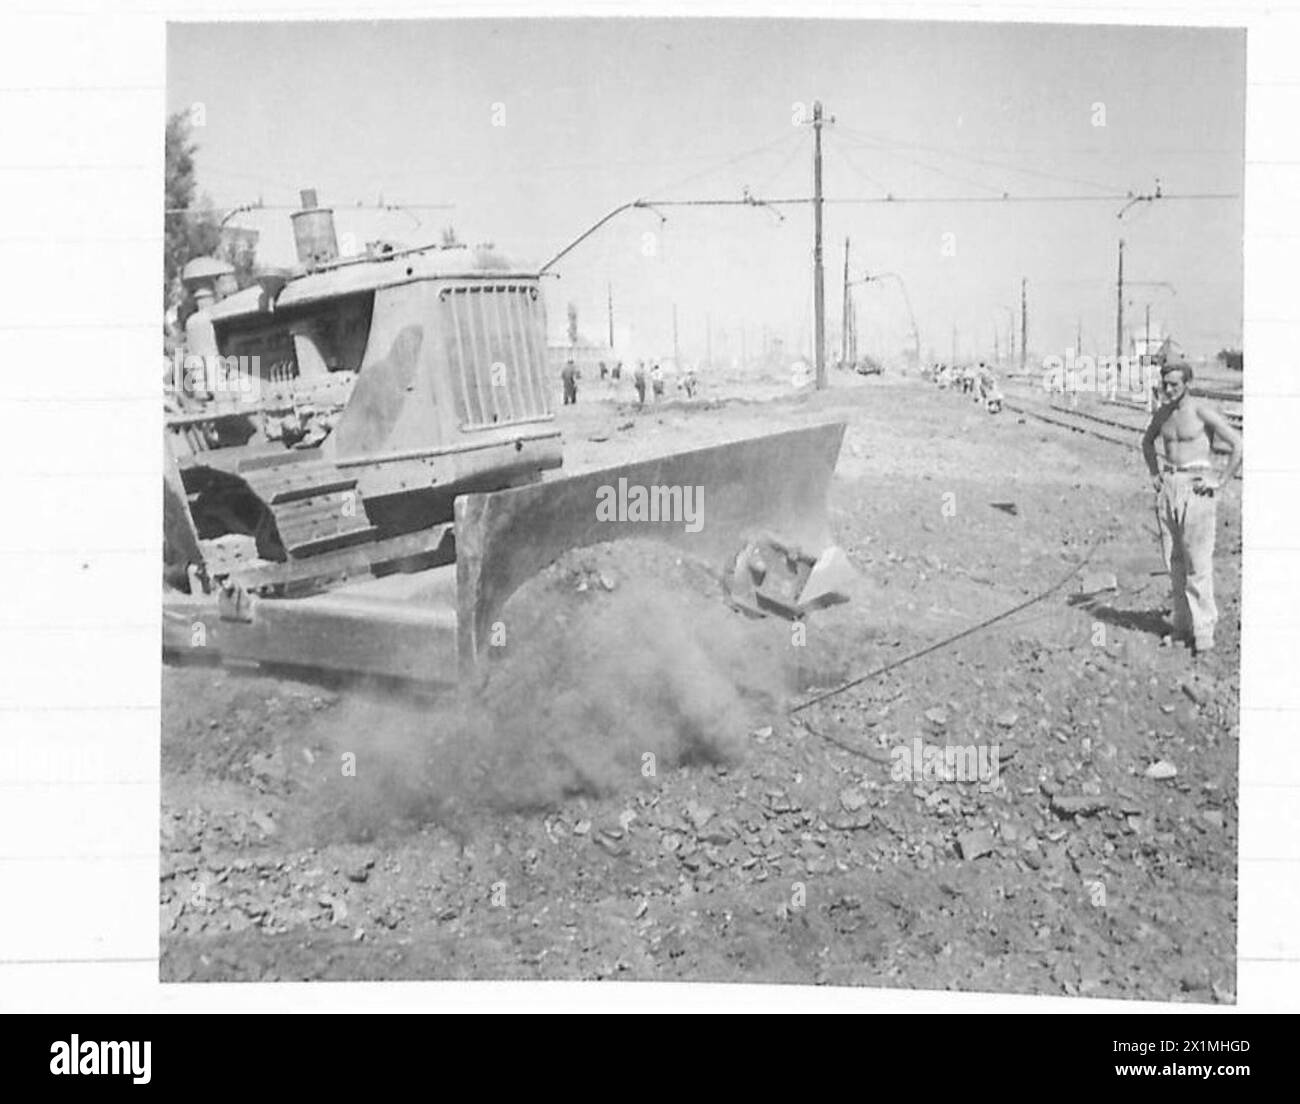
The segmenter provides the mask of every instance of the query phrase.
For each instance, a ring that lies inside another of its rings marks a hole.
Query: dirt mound
[[[704,567],[652,542],[624,542],[570,553],[526,585],[508,602],[489,652],[483,682],[435,703],[349,695],[332,712],[322,735],[335,752],[312,800],[314,831],[342,830],[349,838],[365,839],[385,829],[431,822],[453,825],[481,811],[545,809],[572,795],[600,796],[636,787],[661,771],[688,763],[737,763],[743,754],[747,732],[799,686],[808,648],[793,646],[789,622],[746,617],[726,606],[719,581]],[[349,753],[355,756],[355,774],[344,774],[331,766]]]

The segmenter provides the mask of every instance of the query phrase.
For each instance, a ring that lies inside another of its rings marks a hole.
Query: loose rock
[[[961,857],[965,860],[970,861],[993,852],[994,844],[992,837],[987,831],[979,830],[965,833],[958,837],[957,844]]]

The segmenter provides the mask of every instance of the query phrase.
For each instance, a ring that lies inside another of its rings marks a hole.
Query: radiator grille
[[[551,417],[552,411],[545,376],[545,330],[538,290],[535,285],[485,282],[443,288],[439,295],[445,311],[446,356],[451,368],[452,385],[462,430],[485,429]]]

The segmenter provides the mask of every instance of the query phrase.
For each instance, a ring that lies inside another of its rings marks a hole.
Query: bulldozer
[[[166,659],[202,656],[241,666],[289,668],[438,685],[454,684],[478,671],[507,601],[523,583],[571,549],[634,537],[665,541],[714,566],[723,596],[748,613],[800,617],[835,589],[816,577],[830,543],[826,501],[845,426],[839,423],[813,426],[566,476],[547,363],[542,272],[514,264],[494,248],[444,244],[407,248],[373,242],[359,255],[340,257],[332,212],[307,191],[292,218],[298,263],[211,304],[187,331],[198,333],[169,394],[165,415],[163,645]],[[703,523],[687,528],[651,511],[613,521],[596,509],[603,490],[637,486],[669,503],[673,488],[702,488]]]

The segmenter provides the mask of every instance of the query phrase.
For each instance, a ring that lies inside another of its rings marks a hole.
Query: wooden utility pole
[[[1076,358],[1082,357],[1082,325],[1081,318],[1077,320],[1076,331]]]
[[[611,350],[614,348],[614,321],[612,297],[612,283],[607,283],[607,301],[608,323],[608,343]]]
[[[674,361],[675,365],[680,365],[680,354],[678,334],[678,329],[677,306],[674,301],[672,314],[673,320],[673,335]]]
[[[842,297],[842,319],[841,366],[846,366],[849,361],[849,345],[850,307],[849,268],[850,240],[847,236],[845,240]]]
[[[1020,358],[1019,365],[1021,374],[1025,374],[1026,366],[1027,340],[1027,279],[1022,277],[1021,298],[1021,323],[1020,346]]]
[[[1123,341],[1124,309],[1123,289],[1124,275],[1124,241],[1121,237],[1118,246],[1117,303],[1116,336],[1116,357],[1122,357],[1124,353]]]
[[[823,229],[822,165],[821,134],[823,123],[823,110],[820,100],[813,103],[814,155],[814,299],[815,321],[814,331],[815,353],[815,384],[817,389],[824,389],[826,385],[825,350],[825,312],[822,233]]]
[[[951,365],[954,369],[957,365],[958,353],[958,328],[955,323],[952,328],[952,342]]]

